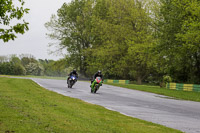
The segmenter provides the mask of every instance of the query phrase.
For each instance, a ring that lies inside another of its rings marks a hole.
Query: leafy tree
[[[9,59],[5,56],[0,56],[0,63],[7,62],[8,60]]]
[[[30,63],[37,63],[37,60],[33,57],[22,57],[21,59],[21,63],[24,67]]]
[[[44,59],[46,60],[39,59],[39,64],[41,64],[43,66],[44,70],[44,75],[49,76],[67,76],[68,72],[69,73],[68,69],[69,67],[65,58],[63,59],[57,60],[59,61],[50,60]]]
[[[161,0],[162,4],[161,5],[159,25],[158,27],[159,31],[158,37],[160,41],[157,46],[157,50],[159,55],[165,58],[161,58],[164,65],[163,68],[165,68],[165,74],[171,75],[173,79],[177,82],[181,82],[200,83],[200,64],[199,41],[200,43],[199,33],[200,29],[199,28],[200,25],[199,21],[200,3],[198,0],[189,1],[191,0],[182,0],[184,1],[176,0]]]
[[[1,24],[0,31],[0,39],[1,39],[5,42],[7,42],[12,39],[13,41],[16,37],[17,32],[18,33],[23,34],[28,30],[28,23],[23,20],[24,21],[13,25],[11,25],[11,20],[15,19],[17,20],[21,20],[23,18],[24,14],[27,14],[29,9],[25,8],[25,9],[23,8],[24,2],[23,0],[19,0],[17,1],[21,4],[20,5],[18,8],[13,2],[13,0],[1,0],[0,3],[0,26]],[[2,26],[3,24],[3,28]]]
[[[14,74],[14,70],[13,72],[14,68],[15,67],[11,64],[13,63],[7,62],[3,62],[5,63],[1,63],[0,66],[0,74],[10,75]]]
[[[182,15],[181,15],[183,23],[182,23],[180,32],[177,34],[176,35],[177,40],[183,42],[182,45],[182,49],[181,47],[182,52],[181,54],[188,60],[187,65],[185,64],[183,69],[185,69],[185,68],[191,72],[189,73],[188,74],[188,81],[195,83],[200,83],[200,39],[199,35],[200,31],[200,2],[199,0],[196,0],[192,1],[185,1],[178,5],[178,8],[182,9]],[[179,2],[175,1],[175,4]],[[186,63],[184,60],[183,64]],[[188,68],[189,66],[190,68],[190,69]]]
[[[25,75],[26,73],[26,72],[23,66],[19,64],[15,64],[11,62],[3,62],[5,63],[0,63],[0,74],[11,75]]]
[[[76,68],[80,68],[80,72],[89,75],[91,75],[99,69],[103,71],[108,78],[121,78],[125,79],[127,78],[138,79],[139,83],[140,83],[142,79],[148,75],[150,67],[152,67],[151,61],[153,57],[150,53],[150,49],[153,43],[152,28],[150,24],[152,20],[149,16],[150,11],[147,7],[145,2],[128,0],[127,1],[121,0],[73,0],[71,3],[63,5],[58,11],[57,16],[53,15],[50,22],[46,23],[46,27],[53,32],[47,35],[53,39],[60,40],[59,44],[62,48],[66,48],[69,54],[67,60],[68,64]],[[131,58],[133,54],[135,58]]]
[[[14,55],[14,56],[11,57],[10,62],[12,62],[14,64],[20,64],[21,66],[21,61],[18,57]]]
[[[13,64],[14,66],[14,75],[26,75],[26,69],[20,64]]]
[[[54,76],[66,76],[70,73],[66,70],[69,70],[67,69],[68,67],[67,62],[65,58],[63,59],[61,59],[57,61],[52,62],[49,66],[49,68],[51,68],[54,73]]]
[[[153,57],[150,53],[150,50],[153,44],[153,40],[152,31],[149,23],[151,23],[151,19],[148,14],[147,9],[143,6],[146,4],[138,1],[132,1],[116,0],[112,1],[106,0],[99,0],[94,8],[94,16],[92,16],[92,34],[94,35],[95,39],[90,49],[87,49],[86,53],[88,56],[87,60],[89,65],[88,68],[88,72],[93,72],[98,69],[102,69],[106,76],[110,78],[137,79],[139,84],[141,84],[141,80],[143,80],[148,74],[153,61]],[[101,12],[102,9],[103,15]]]
[[[22,64],[21,65],[21,61],[17,56],[13,55],[12,55],[10,60],[10,64],[11,62],[13,66],[14,64],[14,71],[13,69],[14,73],[12,74],[17,75],[26,75],[26,70]]]
[[[39,76],[43,75],[43,73],[44,71],[42,66],[37,63],[29,63],[29,64],[25,66],[26,70],[26,74],[28,75],[32,75]]]
[[[73,0],[68,4],[64,3],[60,9],[58,10],[57,15],[52,15],[51,20],[45,24],[46,28],[53,32],[49,33],[51,34],[46,34],[52,39],[59,40],[59,45],[61,48],[66,48],[68,52],[68,62],[70,62],[71,66],[72,66],[81,70],[79,71],[83,74],[86,70],[87,63],[85,62],[86,58],[83,53],[84,49],[86,49],[90,46],[93,39],[90,32],[91,30],[90,23],[92,11],[92,0]]]

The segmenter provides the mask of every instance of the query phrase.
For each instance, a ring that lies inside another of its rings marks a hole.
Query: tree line
[[[65,64],[59,64],[60,60],[57,61],[51,60],[44,59],[46,60],[40,59],[36,60],[33,55],[23,55],[23,54],[19,56],[19,57],[15,55],[7,56],[0,56],[0,74],[3,75],[26,75],[45,76],[57,76],[61,77],[66,76],[69,72],[69,68],[67,68],[66,69]],[[63,62],[62,60],[61,62]]]
[[[144,81],[155,81],[160,82],[163,78],[164,74],[170,76],[174,82],[195,83],[200,83],[200,20],[200,0],[115,0],[73,0],[69,3],[64,3],[61,8],[59,8],[56,15],[52,15],[49,22],[45,24],[46,28],[50,31],[47,35],[52,39],[60,41],[56,45],[60,46],[60,49],[65,49],[69,52],[66,56],[66,62],[80,70],[81,73],[87,76],[90,76],[99,69],[103,72],[106,78],[119,79],[125,79],[136,80],[139,85]]]

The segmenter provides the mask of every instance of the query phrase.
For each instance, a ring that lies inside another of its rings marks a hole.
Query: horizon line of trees
[[[54,40],[58,40],[60,48],[68,51],[66,58],[68,64],[79,69],[82,74],[90,76],[99,69],[103,72],[106,78],[115,79],[125,79],[136,80],[139,85],[144,81],[151,80],[160,82],[163,78],[164,75],[169,75],[174,82],[193,83],[200,83],[200,7],[200,0],[113,0],[73,0],[69,3],[64,3],[60,9],[58,9],[57,14],[52,16],[45,26],[49,30],[48,37]]]
[[[36,60],[33,55],[25,54],[27,55],[23,54],[19,56],[19,57],[15,55],[4,56],[0,56],[0,74],[3,75],[26,75],[45,76],[57,76],[62,77],[67,76],[68,73],[70,68],[65,68],[67,67],[63,64],[59,64],[60,61],[59,60],[57,61],[45,59],[46,60],[40,59]]]

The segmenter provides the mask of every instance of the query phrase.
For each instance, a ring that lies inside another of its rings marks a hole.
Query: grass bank
[[[27,133],[46,133],[44,132],[68,133],[125,133],[123,132],[130,133],[150,133],[148,132],[157,133],[177,133],[181,131],[176,130],[152,123],[126,116],[123,115],[117,112],[108,110],[100,106],[87,103],[77,99],[67,97],[47,90],[41,87],[32,81],[27,79],[19,79],[0,77],[0,132],[4,133],[6,132]]]
[[[148,92],[154,93],[167,96],[172,97],[175,99],[178,99],[187,100],[200,102],[200,93],[198,92],[181,91],[177,90],[172,90],[164,88],[160,88],[159,86],[152,86],[144,85],[128,84],[123,84],[109,83],[105,83],[107,84],[115,86],[127,88],[137,90]]]

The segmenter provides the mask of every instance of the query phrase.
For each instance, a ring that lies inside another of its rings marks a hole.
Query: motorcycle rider
[[[70,77],[70,76],[75,75],[77,79],[78,77],[78,73],[77,75],[76,69],[73,69],[73,71],[69,73],[71,74],[67,75],[69,76],[67,80],[67,84],[68,82],[68,81]],[[77,80],[76,79],[76,81],[77,81]]]
[[[93,75],[93,79],[92,77],[90,88],[92,85],[92,84],[96,78],[97,77],[101,77],[101,78],[103,82],[103,76],[100,70],[97,71],[99,72],[97,72]]]

